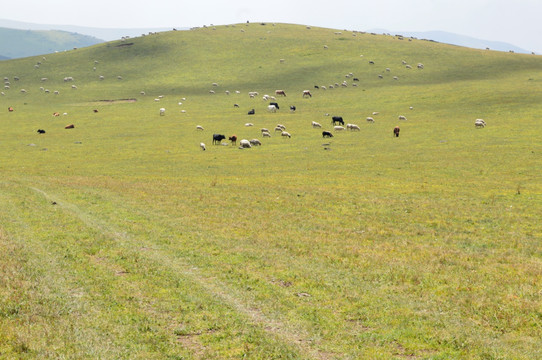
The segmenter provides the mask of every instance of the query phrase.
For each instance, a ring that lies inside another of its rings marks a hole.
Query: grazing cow
[[[329,137],[328,138],[334,137],[333,136],[333,134],[331,132],[327,131],[323,131],[322,134],[323,138]]]
[[[60,113],[59,112],[55,112],[54,111],[53,116],[56,117],[60,116]]]
[[[225,135],[219,134],[213,134],[213,144],[220,144],[222,140],[226,139]]]
[[[276,96],[281,95],[281,96],[285,96],[286,97],[285,91],[283,90],[276,90],[275,93]]]
[[[341,124],[339,125],[344,125],[344,121],[342,117],[340,116],[333,116],[332,119],[332,124],[335,125],[337,123]]]
[[[11,112],[15,111],[14,110],[14,108],[12,107],[8,107],[8,111]]]
[[[291,112],[295,112],[296,110],[296,106],[292,105],[291,107],[290,105],[290,110]]]
[[[66,125],[65,128],[66,129],[73,129],[74,128],[74,124],[68,124],[70,125]]]
[[[252,110],[248,111],[248,115],[254,115],[255,114],[255,110],[254,109],[250,109]]]
[[[309,96],[307,97],[312,97],[312,95],[310,91],[308,90],[304,90],[302,96],[302,97]]]
[[[204,143],[200,143],[200,147],[204,152],[206,149],[206,147]]]
[[[237,136],[235,135],[233,135],[229,137],[228,140],[231,141],[232,144],[235,145],[236,145],[237,140]]]
[[[93,110],[94,113],[98,113],[98,110],[96,109]]]
[[[37,131],[39,134],[43,134],[47,132],[46,131],[42,129],[38,129]]]
[[[239,106],[237,103],[235,104],[234,105],[235,108],[239,108]]]
[[[399,137],[400,130],[399,126],[397,126],[393,129],[393,133],[395,137]]]
[[[275,106],[277,110],[280,109],[280,108],[277,102],[270,102],[269,106],[270,105],[271,107],[271,105]]]

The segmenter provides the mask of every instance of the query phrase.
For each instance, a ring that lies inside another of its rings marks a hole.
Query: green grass
[[[542,356],[541,248],[542,170],[539,117],[542,112],[542,60],[536,56],[473,50],[430,42],[381,36],[283,24],[242,24],[147,36],[67,52],[0,63],[0,75],[10,78],[11,86],[0,99],[4,113],[0,118],[0,254],[0,357],[10,359],[57,358],[88,359],[534,359]],[[309,125],[313,120],[332,130],[328,115],[342,115],[346,122],[359,124],[361,131],[338,133],[329,141]],[[246,150],[210,144],[214,132],[262,140],[263,146]],[[285,89],[287,97],[277,99],[282,108],[275,114],[267,113],[263,94],[274,95],[275,89]],[[293,138],[261,138],[260,127],[274,128],[277,123],[285,124]],[[339,83],[346,79],[350,86],[324,90],[313,87]],[[474,129],[474,119],[483,118],[489,125],[483,129]],[[361,80],[356,88],[345,75],[351,72]],[[392,138],[392,128],[401,125],[401,137]],[[305,88],[315,95],[308,100],[300,97]],[[102,102],[98,100],[133,99],[137,102]],[[250,100],[248,91],[259,91],[259,97]],[[374,125],[364,120],[376,111]],[[408,71],[400,61],[404,60],[415,67]],[[297,113],[289,113],[288,105],[297,105]],[[159,116],[158,108],[166,107],[166,116]],[[73,75],[73,84],[62,80]],[[254,117],[245,113],[255,107]],[[70,122],[76,129],[63,129]],[[38,127],[48,132],[38,136]]]

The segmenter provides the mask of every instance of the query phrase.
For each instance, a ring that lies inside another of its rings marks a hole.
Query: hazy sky
[[[507,42],[530,51],[542,52],[542,0],[324,0],[275,0],[271,1],[251,0],[100,0],[18,0],[2,2],[2,18],[6,19],[45,24],[74,25],[108,28],[155,28],[192,27],[212,24],[220,25],[244,22],[281,22],[351,30],[385,29],[391,31],[424,31],[441,30],[488,40]]]

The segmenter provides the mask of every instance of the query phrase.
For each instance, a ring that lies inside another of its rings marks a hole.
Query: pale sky
[[[252,0],[93,0],[19,0],[3,2],[1,18],[43,24],[74,25],[104,28],[177,28],[207,25],[221,25],[245,22],[278,22],[317,26],[339,29],[364,31],[374,29],[385,29],[389,31],[429,31],[440,30],[486,40],[507,42],[527,50],[542,53],[542,0],[276,0],[270,1]]]

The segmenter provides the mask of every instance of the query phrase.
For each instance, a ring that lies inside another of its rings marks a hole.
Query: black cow
[[[255,110],[254,109],[250,109],[252,110],[248,111],[248,115],[254,115],[255,114]]]
[[[332,124],[335,125],[337,124],[335,123],[341,124],[339,125],[344,125],[344,121],[342,117],[340,116],[333,116],[332,119]]]
[[[333,134],[331,132],[327,131],[323,131],[322,134],[323,138],[329,137],[327,138],[333,137]]]
[[[276,102],[270,102],[269,106],[270,105],[273,105],[278,109],[276,110],[280,109],[278,103]]]
[[[219,134],[213,134],[213,144],[220,144],[222,140],[226,139],[225,135]]]
[[[47,132],[46,131],[42,129],[38,129],[37,131],[39,134],[43,134]]]
[[[393,131],[395,137],[399,137],[400,130],[399,126],[396,126]]]

